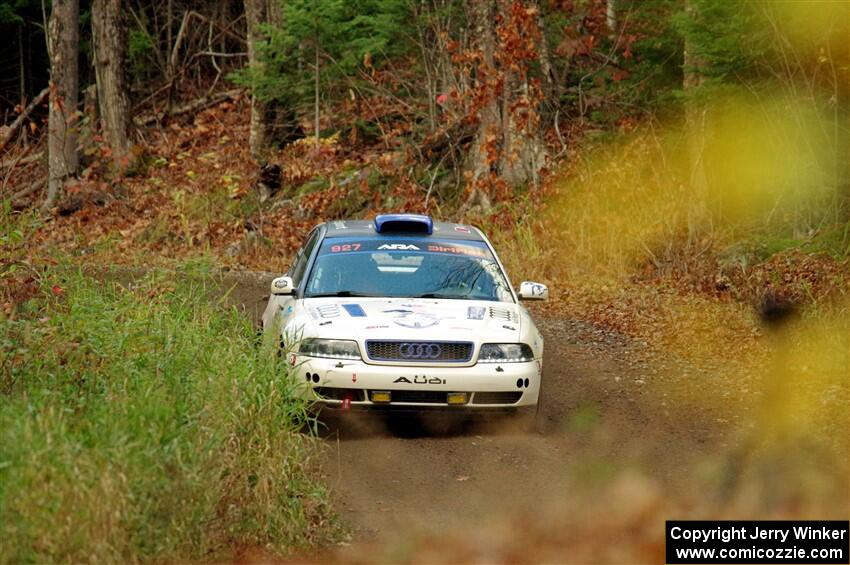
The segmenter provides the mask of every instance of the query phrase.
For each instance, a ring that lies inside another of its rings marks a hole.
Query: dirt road
[[[595,562],[601,548],[619,543],[609,539],[612,517],[629,505],[652,505],[654,514],[620,526],[625,537],[663,540],[663,521],[670,510],[658,509],[670,500],[697,501],[703,513],[724,507],[725,501],[711,501],[710,482],[716,494],[717,476],[735,475],[736,469],[710,468],[711,463],[725,464],[728,454],[749,449],[740,445],[744,418],[754,404],[753,395],[716,367],[696,367],[653,351],[646,345],[582,322],[547,318],[540,312],[535,316],[545,338],[544,385],[545,434],[530,433],[508,419],[466,423],[441,432],[444,423],[403,419],[386,420],[368,415],[355,415],[328,422],[326,476],[335,493],[337,509],[352,534],[351,546],[344,545],[332,558],[360,562],[376,559],[363,545],[383,548],[379,561],[389,561],[412,540],[464,537],[471,528],[501,522],[503,536],[521,538],[526,531],[505,531],[503,525],[524,530],[525,524],[552,515],[557,523],[571,513],[605,532],[587,554]],[[259,274],[235,279],[229,300],[255,319],[264,305],[269,277]],[[658,561],[661,549],[657,545],[628,549],[627,554],[611,553],[603,561]],[[723,403],[705,402],[699,398],[699,386],[731,391]],[[771,509],[750,498],[749,507],[731,509],[738,516],[764,517]],[[841,502],[825,507],[825,512],[839,518],[847,513]],[[639,481],[625,481],[624,493],[610,490],[618,477],[638,477]],[[538,555],[533,560],[561,560],[557,553]],[[646,524],[650,534],[636,534],[634,524]],[[491,560],[530,560],[523,554]],[[679,402],[683,386],[693,403]],[[580,533],[579,544],[594,534],[592,530]],[[490,560],[486,554],[456,560]],[[588,506],[602,513],[592,519]],[[445,561],[445,553],[432,558]],[[565,543],[559,539],[556,551]]]
[[[546,342],[544,377],[546,433],[542,435],[525,431],[518,423],[504,420],[469,422],[447,433],[439,433],[440,422],[425,421],[426,431],[414,420],[385,421],[363,416],[343,419],[328,438],[332,452],[328,464],[328,477],[337,490],[339,507],[358,539],[396,539],[411,531],[449,530],[507,514],[535,513],[547,506],[561,506],[577,488],[585,488],[632,468],[675,490],[679,477],[688,477],[690,462],[723,440],[723,430],[699,417],[670,409],[660,413],[658,398],[647,398],[651,373],[628,363],[633,344],[591,327],[543,319],[541,323]]]

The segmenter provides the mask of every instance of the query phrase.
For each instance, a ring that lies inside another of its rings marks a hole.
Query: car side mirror
[[[292,278],[288,276],[282,276],[274,279],[271,283],[271,295],[290,295],[294,293],[294,284]]]
[[[534,282],[526,281],[521,283],[518,293],[518,297],[522,300],[544,300],[548,299],[549,295],[548,287],[546,285]]]

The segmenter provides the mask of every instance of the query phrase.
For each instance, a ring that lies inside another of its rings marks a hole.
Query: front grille
[[[314,392],[321,398],[328,400],[334,400],[343,401],[347,396],[352,401],[363,401],[365,398],[363,389],[356,389],[332,387],[314,387]]]
[[[522,391],[508,391],[504,392],[476,392],[473,397],[472,404],[514,404],[519,401],[522,395]]]
[[[367,340],[366,344],[367,354],[370,359],[380,361],[392,361],[418,363],[459,363],[468,362],[472,357],[474,347],[472,342],[422,341],[411,341]]]
[[[447,403],[447,392],[431,391],[409,390],[393,390],[391,393],[391,402],[394,403],[398,402],[443,404]]]

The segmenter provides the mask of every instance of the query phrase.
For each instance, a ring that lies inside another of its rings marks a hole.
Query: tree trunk
[[[502,36],[517,34],[523,39],[541,40],[537,12],[524,4],[516,4],[517,0],[476,0],[471,5],[480,56],[476,72],[476,89],[473,98],[480,107],[478,114],[478,129],[468,157],[468,168],[472,175],[473,189],[470,200],[481,198],[477,193],[498,181],[512,187],[530,182],[537,186],[539,173],[545,163],[545,147],[539,134],[538,97],[533,91],[529,76],[532,60],[516,56],[503,42]],[[497,19],[500,23],[496,30]]]
[[[705,173],[705,165],[703,161],[703,149],[705,145],[705,107],[691,96],[685,103],[685,133],[688,145],[688,154],[690,162],[690,182],[693,201],[696,205],[688,221],[688,231],[693,236],[703,220],[703,213],[708,203],[708,184]],[[704,65],[703,61],[693,53],[693,48],[686,35],[682,72],[682,86],[686,94],[692,94],[702,85],[703,77],[702,69]],[[696,14],[692,2],[686,2],[685,10],[689,18],[694,18]]]
[[[18,28],[19,74],[19,90],[20,102],[23,106],[24,102],[25,104],[27,91],[26,86],[24,51],[24,42],[23,23],[19,23]]]
[[[42,208],[48,209],[53,207],[68,177],[75,174],[78,168],[77,139],[75,122],[78,96],[78,81],[79,7],[78,0],[54,0],[49,22],[50,70],[50,94],[48,148],[48,193]]]
[[[548,104],[557,104],[558,100],[555,97],[554,72],[552,66],[548,40],[546,36],[546,32],[544,15],[539,0],[534,0],[531,5],[537,12],[537,23],[540,33],[540,37],[538,49],[540,69],[543,76],[543,86],[545,99]]]
[[[478,44],[477,48],[480,53],[480,60],[476,70],[475,98],[482,105],[477,114],[478,128],[468,156],[468,167],[472,174],[472,182],[477,182],[489,176],[498,161],[500,116],[499,99],[499,88],[495,57],[496,40],[495,35],[495,22],[496,12],[495,0],[471,0],[470,5]]]
[[[617,34],[617,19],[616,0],[606,0],[606,26],[607,24],[609,38],[614,39]]]
[[[519,97],[529,98],[529,85],[527,80],[522,84],[516,84],[515,79],[511,74],[506,73],[506,91],[509,87],[511,92],[506,94],[504,101],[503,112],[504,116],[503,143],[500,165],[500,176],[510,186],[516,186],[528,183],[535,187],[539,186],[539,171],[544,167],[546,158],[546,148],[541,138],[539,124],[533,121],[525,122],[518,119],[517,112],[511,111],[512,104]],[[530,108],[521,112],[530,112],[535,111]]]
[[[103,132],[112,152],[112,159],[118,170],[124,172],[131,164],[132,156],[129,137],[130,115],[129,90],[126,78],[127,40],[125,13],[120,0],[94,0],[92,7],[92,28],[94,48],[94,58],[98,95],[97,95]]]
[[[250,133],[249,140],[252,157],[262,165],[265,161],[270,141],[270,125],[273,117],[269,103],[262,100],[253,92],[251,103]],[[258,45],[267,39],[261,30],[261,26],[269,20],[269,8],[265,0],[244,0],[244,4],[247,22],[249,63],[254,72],[262,72],[263,63],[259,54]]]
[[[317,149],[320,145],[320,63],[320,50],[318,40],[316,36],[314,45],[315,53],[314,89],[314,113],[315,145]]]

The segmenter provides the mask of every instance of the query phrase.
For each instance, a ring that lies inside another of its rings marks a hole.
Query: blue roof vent
[[[387,214],[376,216],[374,221],[376,233],[407,233],[432,234],[433,230],[433,222],[430,216],[414,214]]]

